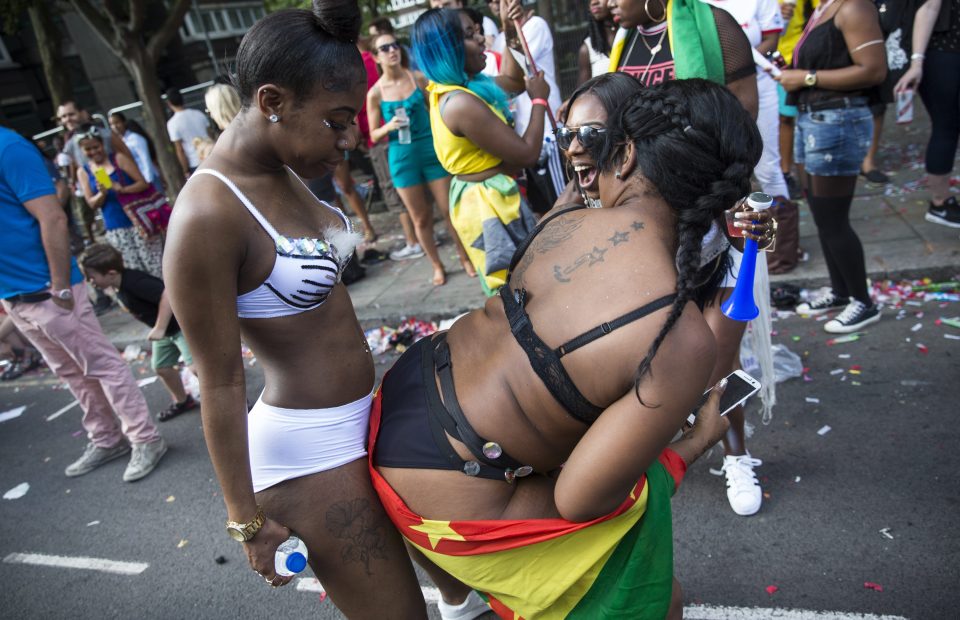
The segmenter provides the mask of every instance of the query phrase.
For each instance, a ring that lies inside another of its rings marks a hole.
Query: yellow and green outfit
[[[669,610],[673,581],[673,553],[671,499],[687,468],[681,457],[671,450],[665,449],[614,512],[589,522],[573,522],[558,518],[517,520],[434,520],[424,518],[410,509],[374,466],[382,408],[382,392],[378,392],[372,405],[368,451],[372,483],[387,513],[404,538],[439,567],[480,593],[499,617],[505,620],[542,620],[614,618],[636,620],[662,620]]]
[[[443,122],[440,107],[440,98],[445,94],[459,90],[477,97],[473,91],[461,86],[430,82],[427,88],[430,101],[430,117],[434,147],[438,159],[445,170],[453,175],[450,192],[450,214],[453,225],[477,273],[485,294],[492,296],[505,282],[511,258],[517,246],[535,226],[535,219],[515,180],[511,177],[501,173],[479,182],[464,181],[457,176],[483,172],[500,164],[501,160],[481,149],[467,138],[454,135]],[[506,118],[495,108],[486,104],[497,117],[506,124]]]

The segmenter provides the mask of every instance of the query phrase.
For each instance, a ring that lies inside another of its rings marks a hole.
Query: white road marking
[[[74,401],[55,412],[46,418],[46,421],[51,421],[59,417],[80,403],[76,399]]]
[[[819,611],[796,609],[736,607],[697,605],[684,607],[684,618],[691,620],[766,620],[770,619],[783,620],[908,620],[902,616],[894,615],[879,615],[864,613]]]
[[[22,497],[29,491],[30,487],[29,483],[24,482],[6,492],[3,496],[3,499],[8,500],[18,499]]]
[[[0,422],[4,422],[15,418],[20,416],[25,410],[27,406],[22,406],[0,413]]]
[[[684,607],[684,618],[691,620],[850,620],[908,620],[902,616],[866,614],[847,612],[836,612],[775,608],[757,608],[699,605]],[[296,587],[297,591],[316,593],[322,593],[326,591],[316,578],[299,578]],[[425,602],[435,604],[440,598],[440,593],[437,587],[421,586]]]
[[[27,553],[11,553],[3,559],[3,563],[23,564],[64,568],[84,569],[124,575],[136,575],[142,573],[150,566],[146,563],[126,562],[87,557],[74,557]]]

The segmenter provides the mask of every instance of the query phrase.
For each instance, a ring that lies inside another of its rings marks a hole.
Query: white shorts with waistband
[[[271,406],[258,399],[248,416],[249,457],[254,490],[258,492],[287,480],[332,469],[367,456],[366,448],[372,393],[358,400],[341,406],[321,409],[290,409]]]

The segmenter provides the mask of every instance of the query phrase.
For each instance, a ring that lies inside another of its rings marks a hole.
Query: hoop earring
[[[658,19],[653,17],[654,16],[650,13],[648,5],[650,0],[645,0],[644,5],[644,10],[648,16],[656,23],[661,23],[666,20],[667,14],[667,9],[663,0],[660,0],[662,9],[662,15]]]
[[[280,116],[276,114],[271,114],[268,118],[269,122],[274,123],[276,123],[280,121]]]

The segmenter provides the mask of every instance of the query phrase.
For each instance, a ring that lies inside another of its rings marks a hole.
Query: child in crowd
[[[160,422],[166,421],[197,407],[198,403],[185,389],[176,365],[181,355],[188,369],[194,373],[193,360],[185,339],[172,312],[162,280],[145,272],[134,269],[125,269],[122,256],[117,249],[107,243],[97,243],[90,246],[80,258],[80,265],[88,281],[99,289],[114,288],[119,301],[134,317],[152,328],[148,336],[152,344],[152,367],[172,397],[173,403],[158,415]]]

